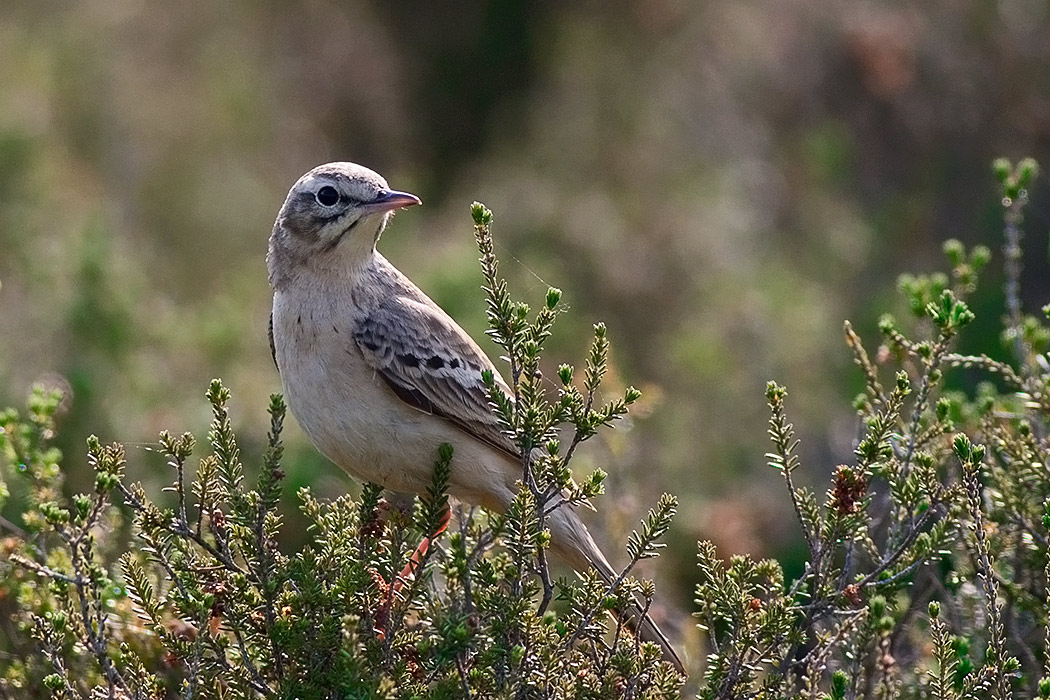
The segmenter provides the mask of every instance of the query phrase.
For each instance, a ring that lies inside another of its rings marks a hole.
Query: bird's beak
[[[383,190],[376,198],[364,206],[370,211],[375,213],[393,211],[415,205],[422,205],[421,200],[415,195],[405,192],[390,190]]]

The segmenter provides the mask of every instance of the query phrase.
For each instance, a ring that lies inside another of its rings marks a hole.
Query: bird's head
[[[347,161],[318,166],[301,177],[290,190],[278,214],[271,237],[268,263],[272,282],[275,275],[291,272],[299,265],[333,263],[335,258],[348,265],[367,260],[394,210],[422,203],[415,195],[390,189],[385,179],[370,169]]]

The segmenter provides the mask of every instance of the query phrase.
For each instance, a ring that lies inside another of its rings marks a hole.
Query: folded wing
[[[469,336],[438,307],[404,297],[392,297],[357,325],[354,339],[365,359],[377,371],[398,397],[418,410],[443,417],[470,435],[517,458],[519,453],[512,440],[506,435],[492,411],[487,390],[482,380],[483,370],[491,370],[498,386],[509,396],[510,391],[491,362]]]

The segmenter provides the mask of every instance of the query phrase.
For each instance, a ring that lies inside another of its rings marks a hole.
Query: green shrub
[[[557,391],[550,391],[539,370],[540,352],[559,312],[560,292],[552,288],[532,320],[527,305],[512,301],[499,274],[489,231],[492,214],[479,204],[473,210],[489,305],[490,334],[509,360],[515,403],[508,402],[489,376],[495,411],[527,456],[541,449],[544,457],[528,460],[520,493],[503,516],[460,507],[449,531],[438,538],[449,503],[445,492],[455,459],[450,447],[436,445],[432,487],[406,510],[380,500],[381,488],[367,484],[361,497],[321,502],[303,488],[297,496],[310,525],[309,545],[291,554],[279,552],[283,400],[271,398],[268,447],[255,484],[249,486],[228,412],[229,393],[217,379],[206,394],[214,412],[207,453],[192,466],[194,436],[162,433],[159,443],[173,474],[174,507],[162,508],[138,485],[125,483],[123,447],[89,439],[88,454],[96,475],[94,492],[62,500],[59,456],[50,444],[59,397],[36,390],[25,419],[10,411],[3,415],[3,446],[9,462],[31,486],[30,505],[7,545],[11,564],[4,564],[0,593],[18,607],[6,610],[12,637],[5,652],[17,659],[3,670],[3,689],[19,695],[41,695],[44,686],[60,697],[75,698],[98,692],[115,697],[281,697],[294,698],[524,696],[660,698],[677,696],[683,681],[652,643],[640,644],[620,622],[635,605],[650,606],[655,586],[628,575],[639,560],[656,555],[677,507],[674,497],[664,496],[628,541],[629,564],[613,583],[592,575],[552,582],[546,559],[545,518],[557,504],[583,504],[601,493],[604,473],[596,471],[577,484],[569,468],[576,447],[626,412],[639,393],[630,387],[618,400],[603,404],[595,399],[606,370],[608,345],[604,325],[597,324],[579,388],[572,366],[559,367]],[[129,546],[116,537],[129,520],[134,535]],[[439,541],[414,557],[425,537]],[[558,427],[567,427],[568,446],[560,446]],[[558,615],[549,608],[556,595],[561,603]]]
[[[952,352],[957,336],[975,317],[965,303],[991,253],[980,246],[968,252],[955,240],[944,245],[951,273],[901,277],[900,287],[913,314],[911,337],[888,315],[879,324],[884,340],[873,360],[847,321],[845,338],[865,379],[865,391],[854,400],[860,423],[852,464],[837,466],[824,498],[793,480],[799,467],[792,427],[785,416],[786,389],[770,382],[765,393],[771,410],[769,464],[782,473],[810,555],[803,574],[787,584],[778,563],[735,556],[728,564],[717,559],[710,543],[700,544],[701,581],[696,592],[697,613],[711,648],[699,698],[787,697],[860,698],[994,698],[1050,696],[1050,659],[1048,655],[1047,529],[1050,525],[1050,394],[1050,370],[1045,355],[1048,327],[1034,318],[1022,318],[1018,299],[1019,227],[1027,187],[1037,171],[1032,160],[1015,166],[997,161],[1006,214],[1007,296],[1006,337],[1014,354],[1011,363]],[[997,381],[980,383],[974,397],[946,388],[945,371],[953,367],[974,367]]]
[[[116,697],[676,697],[684,682],[651,644],[639,644],[617,621],[638,600],[648,606],[655,586],[629,576],[638,560],[655,555],[677,505],[665,495],[631,538],[625,574],[610,585],[593,575],[552,582],[545,557],[544,508],[558,497],[581,503],[600,495],[604,475],[599,471],[576,483],[568,467],[577,444],[624,414],[638,395],[633,389],[607,405],[593,403],[605,370],[608,342],[599,324],[579,386],[572,367],[562,366],[553,393],[539,371],[539,355],[559,310],[560,293],[551,289],[537,314],[509,297],[492,252],[489,211],[476,204],[474,214],[486,287],[490,333],[508,359],[516,404],[493,392],[494,409],[521,446],[545,448],[546,456],[527,465],[518,499],[502,517],[459,506],[451,528],[410,565],[419,543],[439,531],[454,453],[436,445],[433,487],[407,510],[385,504],[377,487],[324,503],[301,489],[299,504],[311,524],[309,544],[296,553],[279,552],[283,401],[273,396],[268,448],[253,488],[249,488],[228,414],[229,392],[216,380],[207,392],[214,415],[206,454],[191,465],[194,437],[162,434],[160,443],[173,473],[174,507],[161,508],[137,485],[125,483],[123,447],[89,440],[88,454],[96,475],[94,492],[62,499],[60,457],[50,445],[59,398],[37,389],[24,416],[10,410],[0,416],[6,480],[31,494],[20,523],[8,523],[0,574],[4,663],[0,690],[7,697]],[[998,161],[1005,216],[1005,360],[958,354],[954,344],[975,316],[966,304],[991,253],[947,242],[949,273],[902,277],[900,286],[914,318],[881,321],[882,342],[873,357],[848,322],[844,336],[865,381],[854,404],[860,424],[852,462],[835,467],[824,496],[797,482],[800,465],[784,387],[768,383],[770,465],[781,472],[809,553],[802,575],[789,581],[777,561],[736,557],[723,561],[710,543],[700,542],[696,614],[709,656],[689,670],[700,698],[1050,698],[1048,569],[1050,565],[1050,327],[1022,313],[1020,301],[1020,226],[1035,163]],[[962,379],[980,379],[971,393],[960,390],[956,368],[967,368]],[[559,445],[556,427],[568,425],[569,446]]]

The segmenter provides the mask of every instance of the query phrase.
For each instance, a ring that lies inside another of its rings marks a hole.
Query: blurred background
[[[690,610],[695,539],[713,538],[723,552],[775,556],[797,571],[804,555],[779,475],[765,466],[765,381],[786,383],[806,469],[799,479],[822,492],[836,463],[849,460],[857,423],[849,402],[862,385],[840,332],[847,317],[874,350],[880,313],[904,310],[894,291],[898,273],[944,269],[940,243],[949,236],[990,246],[997,255],[974,302],[979,318],[965,345],[999,356],[1001,210],[989,164],[997,156],[1050,158],[1050,22],[1042,0],[846,3],[833,0],[572,2],[510,0],[420,4],[377,2],[185,2],[8,0],[0,12],[0,405],[20,405],[33,382],[44,381],[69,393],[60,434],[73,492],[89,487],[83,444],[89,433],[128,444],[131,476],[156,494],[169,474],[152,448],[159,430],[204,432],[210,415],[203,395],[211,378],[221,376],[234,393],[234,415],[250,470],[265,438],[267,396],[280,388],[265,339],[270,300],[264,261],[268,232],[287,190],[300,174],[323,161],[352,160],[371,167],[427,204],[400,214],[381,242],[385,254],[482,341],[483,301],[468,207],[476,198],[495,210],[498,251],[515,295],[538,304],[548,284],[562,288],[570,309],[547,353],[548,364],[582,364],[593,321],[604,320],[613,344],[613,390],[634,383],[645,395],[632,421],[582,454],[580,467],[603,466],[612,476],[602,512],[608,542],[620,542],[662,490],[679,494],[683,505],[657,575],[671,609]],[[325,497],[356,487],[316,453],[289,420],[286,517],[295,520],[293,490],[306,483]],[[1025,292],[1030,313],[1050,298],[1046,269],[1048,217],[1044,177],[1027,213]],[[17,521],[17,496],[2,514]]]

